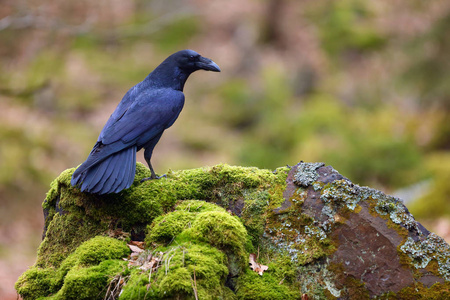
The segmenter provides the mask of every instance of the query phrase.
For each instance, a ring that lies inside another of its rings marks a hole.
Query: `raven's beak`
[[[206,70],[208,71],[219,72],[221,71],[219,66],[213,61],[210,59],[205,57],[201,57],[197,65],[199,68],[200,69]]]

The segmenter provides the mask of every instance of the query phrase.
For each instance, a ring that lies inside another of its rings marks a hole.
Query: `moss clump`
[[[217,205],[203,201],[193,200],[183,200],[185,201],[180,201],[180,202],[175,208],[176,211],[186,211],[192,213],[197,213],[211,211],[218,211],[225,212],[225,209]]]
[[[32,267],[20,276],[18,280],[15,285],[15,287],[19,295],[24,299],[35,299],[47,296],[54,291],[56,271],[54,268],[43,269],[36,267]]]
[[[250,299],[248,300],[267,299],[281,300],[292,299],[300,299],[301,295],[298,289],[292,289],[290,286],[283,284],[283,279],[272,275],[268,272],[264,273],[264,276],[261,276],[251,270],[247,269],[244,274],[240,276],[237,285],[236,295],[238,299]]]
[[[148,228],[149,233],[146,237],[146,243],[149,245],[153,243],[167,243],[171,241],[184,230],[191,227],[192,223],[196,217],[198,213],[209,212],[215,211],[224,213],[225,209],[214,204],[203,201],[193,200],[186,200],[180,202],[175,208],[174,212],[157,217]]]
[[[244,249],[243,245],[246,243],[247,235],[246,229],[238,219],[225,212],[212,211],[208,212],[199,213],[192,224],[192,228],[186,232],[191,238],[195,238],[203,242],[207,242],[213,246],[225,251],[230,251],[243,254]]]
[[[166,215],[161,216],[155,219],[149,229],[149,233],[146,239],[146,243],[149,244],[153,242],[161,242],[166,243],[172,240],[185,229],[188,227],[191,222],[195,219],[195,215],[189,212],[181,210],[182,211],[175,211]]]
[[[194,290],[197,292],[199,299],[216,299],[229,293],[224,285],[228,272],[226,255],[221,251],[209,245],[187,242],[180,244],[166,247],[161,266],[157,271],[150,276],[149,271],[140,273],[137,269],[132,270],[128,281],[124,286],[120,299],[141,299],[194,298]]]
[[[153,223],[148,228],[149,231],[146,238],[147,245],[162,245],[170,246],[171,242],[175,244],[182,244],[187,242],[198,244],[207,244],[218,249],[227,255],[228,261],[228,267],[233,275],[237,275],[246,265],[248,255],[245,251],[245,246],[249,239],[245,228],[238,218],[231,215],[218,206],[202,201],[198,201],[190,200],[177,206],[174,211],[155,219]]]
[[[147,246],[155,243],[166,244],[172,241],[181,233],[186,229],[191,228],[193,222],[199,213],[215,211],[218,212],[226,212],[223,208],[214,204],[203,201],[193,200],[186,200],[181,202],[176,206],[174,211],[161,216],[155,219],[147,228],[148,232],[145,239]]]
[[[126,267],[127,262],[118,260],[106,260],[97,265],[89,267],[82,267],[80,266],[72,268],[67,274],[64,279],[64,284],[58,292],[52,299],[84,299],[88,300],[93,299],[103,299],[106,292],[106,288],[111,280],[115,275],[124,271]]]
[[[82,244],[71,254],[63,261],[59,269],[62,276],[65,276],[65,274],[76,266],[82,266],[80,267],[96,265],[105,260],[114,259],[119,259],[126,256],[130,253],[130,249],[126,246],[124,242],[111,238],[102,236],[97,236]]]
[[[56,269],[55,267],[42,268],[36,265],[22,274],[15,286],[19,294],[25,299],[35,299],[48,296],[54,294],[53,299],[102,299],[106,290],[103,289],[107,284],[110,278],[125,268],[125,262],[119,259],[127,255],[130,251],[125,243],[109,237],[97,236],[83,243],[71,254],[62,262],[60,267]]]

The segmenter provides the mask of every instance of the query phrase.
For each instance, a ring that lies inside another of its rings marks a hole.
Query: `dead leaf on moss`
[[[152,256],[151,259],[148,260],[143,263],[142,266],[139,267],[139,269],[146,271],[148,270],[157,268],[157,265],[158,267],[160,260],[161,262],[161,257]]]
[[[164,254],[163,252],[158,252],[153,254],[139,248],[139,247],[132,245],[128,245],[133,252],[130,254],[129,258],[124,260],[129,262],[127,267],[137,267],[144,271],[152,270],[156,270],[159,266],[161,261]],[[138,248],[139,250],[135,249]],[[135,252],[133,251],[138,250]]]
[[[142,249],[145,249],[144,244],[144,242],[140,241],[133,241],[133,240],[128,243],[131,245],[133,245],[138,247]]]
[[[250,267],[253,271],[258,273],[258,274],[262,276],[264,272],[264,271],[268,270],[268,266],[260,264],[256,262],[256,254],[250,254],[249,259],[249,263]]]
[[[134,253],[140,253],[144,251],[144,250],[137,246],[129,244],[126,245],[130,248],[130,250],[132,251],[132,255]]]

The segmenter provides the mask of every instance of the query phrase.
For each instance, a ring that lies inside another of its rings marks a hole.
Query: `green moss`
[[[234,299],[234,294],[223,285],[228,274],[238,275],[246,264],[248,255],[245,251],[245,244],[248,239],[246,230],[238,218],[233,216],[217,205],[203,201],[195,200],[186,200],[179,203],[173,211],[156,218],[148,229],[148,233],[146,239],[147,247],[157,246],[155,253],[163,252],[161,266],[150,277],[150,271],[140,272],[132,271],[120,299],[142,299],[147,296],[155,299],[176,297],[187,298],[194,298],[194,285],[199,298],[204,299]]]
[[[268,271],[263,275],[268,275],[272,276],[276,279],[285,284],[295,284],[297,279],[297,269],[295,263],[291,260],[290,256],[284,254],[278,256],[272,257],[270,262],[266,262],[262,257],[261,260],[263,264],[268,263]]]
[[[120,297],[121,300],[126,299],[130,299],[130,300],[134,299],[138,300],[139,299],[160,299],[158,291],[155,291],[155,288],[147,288],[149,283],[149,278],[153,278],[146,273],[136,268],[131,269],[129,276],[125,277],[126,282],[122,290]],[[151,285],[148,287],[152,287]]]
[[[221,207],[214,204],[203,201],[193,200],[186,200],[181,202],[176,206],[174,211],[156,218],[148,228],[148,233],[145,240],[147,245],[151,245],[153,243],[168,243],[172,241],[184,230],[190,228],[194,220],[199,213],[215,211],[225,213],[225,210]]]
[[[212,247],[221,253],[225,257],[227,272],[236,277],[247,264],[247,260],[248,255],[245,250],[249,240],[245,228],[237,217],[232,216],[216,205],[202,201],[188,200],[176,207],[174,211],[163,216],[155,220],[150,228],[146,240],[149,247],[155,240],[169,242],[171,243],[166,247],[160,248],[162,251],[169,252],[173,250],[176,245],[183,248],[191,247]],[[199,266],[195,267],[201,278],[202,270],[204,263],[200,263]],[[198,256],[197,260],[207,259],[207,256],[203,257]],[[178,256],[174,253],[175,257],[170,258],[171,262]],[[202,255],[208,255],[204,249]],[[199,295],[203,292],[199,288]],[[205,295],[211,292],[209,290]],[[165,282],[170,279],[165,279]]]
[[[210,244],[222,250],[243,253],[243,244],[245,244],[247,232],[245,228],[239,220],[228,213],[224,212],[211,211],[207,212],[199,213],[194,221],[190,230],[187,230],[187,234],[191,237]]]
[[[75,249],[83,242],[96,235],[106,231],[107,227],[99,222],[82,216],[81,214],[62,214],[56,213],[48,226],[46,235],[38,250],[38,256],[36,265],[40,267],[59,267],[60,263]]]
[[[270,272],[265,272],[263,276],[261,276],[248,269],[239,277],[237,285],[236,295],[238,299],[250,299],[254,300],[259,299],[272,299],[277,300],[296,299],[300,299],[300,293],[298,289],[293,289],[288,285],[284,284],[282,280],[270,274]]]
[[[186,229],[195,218],[195,214],[182,210],[180,211],[175,211],[166,215],[161,216],[155,219],[152,224],[149,228],[149,233],[146,237],[146,244],[149,245],[154,242],[162,242],[166,243],[172,240],[185,229]]]
[[[56,293],[54,299],[102,299],[105,292],[104,288],[107,284],[109,279],[118,273],[123,271],[126,263],[119,259],[129,254],[130,250],[124,243],[115,239],[101,236],[97,236],[83,243],[61,263],[61,266],[57,269],[51,266],[44,268],[40,267],[38,264],[25,272],[19,279],[16,284],[16,288],[19,294],[25,299],[34,299]]]
[[[266,223],[265,219],[265,212],[269,203],[268,196],[266,199],[267,193],[261,193],[260,196],[255,199],[247,199],[244,207],[242,213],[242,220],[244,225],[247,230],[250,240],[252,248],[256,248],[260,241],[261,236],[263,235]]]
[[[194,289],[191,283],[192,278],[191,275],[187,269],[182,267],[183,268],[178,268],[169,273],[168,275],[163,278],[160,284],[161,289],[163,290],[168,297],[172,297],[179,296],[177,297],[189,296],[193,297],[194,293]]]
[[[211,211],[218,211],[225,212],[225,209],[217,205],[203,201],[193,200],[183,200],[185,201],[180,201],[180,202],[175,208],[176,211],[185,211],[189,212],[196,213]]]
[[[115,275],[122,272],[126,267],[127,262],[116,260],[103,260],[99,265],[88,267],[82,267],[80,266],[72,268],[67,274],[64,279],[64,283],[59,292],[55,295],[54,299],[104,299],[104,295],[106,292],[106,288],[108,284]]]
[[[221,251],[207,244],[197,244],[189,242],[168,247],[163,257],[163,264],[157,271],[150,276],[149,271],[142,273],[136,270],[132,270],[129,280],[124,287],[120,299],[142,299],[147,298],[156,299],[179,298],[194,298],[194,286],[200,299],[215,299],[224,297],[229,294],[224,284],[228,272],[226,255]]]
[[[32,267],[20,276],[18,280],[15,285],[18,294],[24,299],[35,299],[40,297],[44,297],[50,294],[54,289],[55,284],[56,270],[52,268],[43,269],[36,267]]]
[[[65,259],[61,265],[60,270],[70,269],[74,266],[86,266],[95,265],[105,260],[112,259],[118,259],[124,257],[130,253],[130,249],[126,246],[124,242],[112,238],[101,236],[97,236],[82,244],[71,254]]]

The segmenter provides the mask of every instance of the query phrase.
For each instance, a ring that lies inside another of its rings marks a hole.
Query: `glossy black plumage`
[[[136,164],[136,152],[143,148],[145,149],[144,156],[150,168],[153,180],[157,177],[150,163],[153,150],[165,129],[169,128],[178,117],[184,105],[183,87],[190,74],[200,69],[220,72],[220,68],[212,61],[191,50],[182,50],[171,55],[165,60],[141,82],[136,85],[127,92],[103,128],[96,143],[85,162],[79,166],[72,176],[71,185],[80,187],[81,191],[99,194],[116,193],[131,186],[134,179]]]

